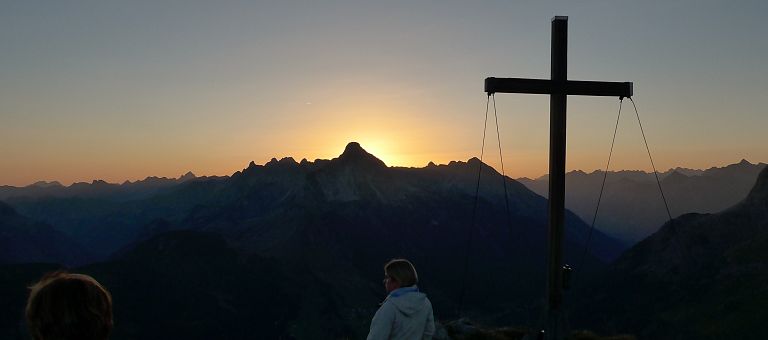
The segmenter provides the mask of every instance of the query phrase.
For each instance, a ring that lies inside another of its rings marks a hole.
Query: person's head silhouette
[[[415,286],[418,282],[418,275],[412,263],[405,259],[393,259],[386,263],[384,267],[385,277],[383,281],[387,294],[397,289],[404,287]]]
[[[26,320],[32,338],[36,340],[104,340],[108,339],[113,326],[112,299],[110,293],[98,282],[90,276],[63,272],[48,273],[38,282],[30,287],[30,293],[26,309]]]

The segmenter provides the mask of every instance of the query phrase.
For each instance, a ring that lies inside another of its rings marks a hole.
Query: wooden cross
[[[562,245],[564,225],[565,177],[566,153],[566,117],[567,95],[631,97],[633,93],[633,83],[627,82],[576,81],[567,79],[567,16],[557,16],[552,19],[551,32],[551,79],[497,78],[485,78],[485,90],[489,95],[495,93],[550,94],[550,147],[549,170],[549,219],[548,226],[549,252],[547,276],[547,290],[548,310],[545,337],[549,339],[563,339],[566,335],[561,320],[563,316],[561,309],[563,297],[563,256]]]

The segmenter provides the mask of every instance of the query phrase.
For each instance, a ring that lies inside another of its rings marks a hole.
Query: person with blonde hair
[[[418,275],[412,263],[405,259],[394,259],[384,264],[384,278],[383,283],[388,295],[374,316],[372,320],[367,340],[392,339],[431,339],[435,332],[434,318],[431,302],[424,293],[420,292],[417,286],[418,280]]]
[[[81,274],[76,274],[60,271],[47,274],[38,282],[30,287],[30,293],[25,311],[27,324],[31,335],[34,340],[108,340],[113,326],[112,298],[110,293],[98,282],[90,276]]]

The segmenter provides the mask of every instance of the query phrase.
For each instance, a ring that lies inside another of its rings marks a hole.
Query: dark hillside
[[[741,339],[765,339],[764,323],[768,318],[768,240],[768,169],[764,169],[746,199],[731,208],[716,214],[692,214],[681,216],[625,253],[593,287],[583,294],[589,297],[577,315],[601,329],[618,330],[640,334],[642,338],[665,339],[689,338],[706,339],[736,338]]]

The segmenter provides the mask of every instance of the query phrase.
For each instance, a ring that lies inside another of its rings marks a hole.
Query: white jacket
[[[416,286],[398,288],[391,292],[384,301],[374,316],[372,320],[367,340],[377,340],[404,339],[411,340],[422,339],[427,340],[431,339],[435,332],[433,312],[431,303],[425,294],[418,291]]]

